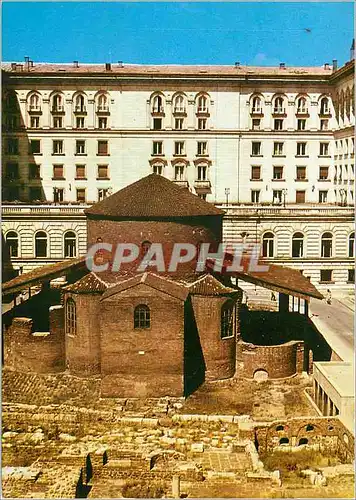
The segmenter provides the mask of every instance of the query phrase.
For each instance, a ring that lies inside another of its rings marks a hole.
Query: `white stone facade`
[[[354,64],[352,60],[337,71],[327,66],[319,68],[177,67],[49,65],[5,65],[3,76],[3,124],[4,128],[3,177],[3,232],[16,231],[19,237],[18,252],[13,257],[13,266],[27,270],[36,265],[66,257],[64,238],[67,231],[75,232],[75,254],[84,254],[86,245],[84,207],[154,171],[163,175],[225,209],[224,238],[229,241],[261,242],[266,233],[273,233],[274,242],[268,244],[268,258],[279,263],[299,268],[318,285],[352,287],[353,252],[349,252],[349,239],[353,232],[354,172],[354,113],[353,84]],[[48,236],[46,255],[37,259],[35,238],[38,231],[44,231]],[[331,232],[331,254],[322,258],[322,235]],[[300,255],[292,249],[294,233],[301,233],[303,240]],[[321,277],[321,269],[331,272]]]

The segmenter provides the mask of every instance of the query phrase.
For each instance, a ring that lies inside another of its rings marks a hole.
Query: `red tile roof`
[[[106,218],[143,218],[147,219],[158,218],[191,217],[195,216],[218,215],[222,216],[224,212],[213,205],[186,190],[181,188],[169,180],[162,176],[153,173],[120,190],[107,198],[89,208],[84,211],[86,215],[93,216],[102,216]]]
[[[14,293],[22,290],[35,284],[47,281],[49,281],[62,276],[71,271],[77,270],[85,267],[85,256],[73,259],[67,259],[60,262],[39,267],[27,273],[24,273],[9,281],[3,283],[2,290],[3,295]]]
[[[69,292],[76,293],[100,293],[105,291],[109,287],[105,282],[100,279],[93,273],[89,273],[81,278],[81,279],[70,285],[64,287],[64,290]]]
[[[176,298],[185,301],[189,293],[188,289],[184,286],[160,276],[150,273],[144,273],[137,276],[121,282],[107,289],[103,295],[101,300],[105,300],[111,296],[138,285],[138,284],[143,283],[154,289],[161,291]]]
[[[224,295],[232,293],[237,293],[239,290],[228,287],[224,285],[213,276],[209,274],[207,274],[196,281],[189,286],[189,293],[196,295],[204,295],[213,296]]]

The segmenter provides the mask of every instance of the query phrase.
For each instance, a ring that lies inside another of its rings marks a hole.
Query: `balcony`
[[[187,189],[189,188],[189,184],[188,181],[184,180],[182,180],[174,179],[173,182],[178,186],[182,188]]]
[[[42,114],[41,106],[39,105],[30,105],[28,109],[29,114],[35,114],[37,115]]]
[[[53,105],[51,109],[51,112],[54,114],[63,114],[65,113],[64,106],[62,105]]]
[[[251,115],[256,116],[262,116],[264,115],[263,111],[261,107],[257,107],[255,108],[251,108],[250,113]]]
[[[321,117],[331,117],[331,109],[327,108],[325,108],[320,110],[319,115]]]
[[[75,106],[74,111],[75,114],[86,115],[87,113],[86,106]]]
[[[206,106],[199,106],[197,109],[196,114],[202,116],[210,116],[209,112],[209,108]]]
[[[110,114],[109,107],[108,105],[98,105],[96,108],[96,113],[102,115],[108,115]]]
[[[153,108],[152,106],[151,112],[152,116],[164,116],[164,107],[162,106],[154,106]]]
[[[299,116],[309,116],[309,112],[308,108],[298,108],[296,112],[296,115]]]
[[[272,115],[273,113],[273,115],[282,116],[286,116],[286,109],[283,107],[274,107]]]
[[[177,115],[186,116],[186,108],[183,106],[175,106],[173,110],[174,114]]]
[[[196,180],[194,183],[194,187],[197,194],[210,194],[211,192],[211,184],[210,180]]]

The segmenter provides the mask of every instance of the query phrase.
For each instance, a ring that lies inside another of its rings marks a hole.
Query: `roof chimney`
[[[240,66],[240,62],[235,62],[235,68],[239,68]]]
[[[338,67],[338,62],[335,58],[332,62],[333,67],[333,71],[336,71]]]
[[[324,70],[329,70],[330,68],[330,67],[329,63],[324,63]]]
[[[119,67],[123,67],[123,61],[118,61],[118,65]]]
[[[111,63],[105,63],[105,70],[107,71],[111,71]]]
[[[350,49],[350,61],[354,60],[355,56],[355,39],[353,39]]]
[[[286,66],[285,63],[281,62],[279,66],[281,70],[282,69],[285,69]]]
[[[11,70],[16,70],[17,66],[17,64],[18,63],[14,62],[12,63],[11,64]]]
[[[75,60],[74,62],[73,60],[73,64],[74,68],[78,68],[79,66],[79,61]]]

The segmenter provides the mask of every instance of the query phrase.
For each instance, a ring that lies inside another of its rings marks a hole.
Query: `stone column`
[[[172,497],[175,498],[180,498],[180,478],[178,475],[174,475],[172,479]]]

